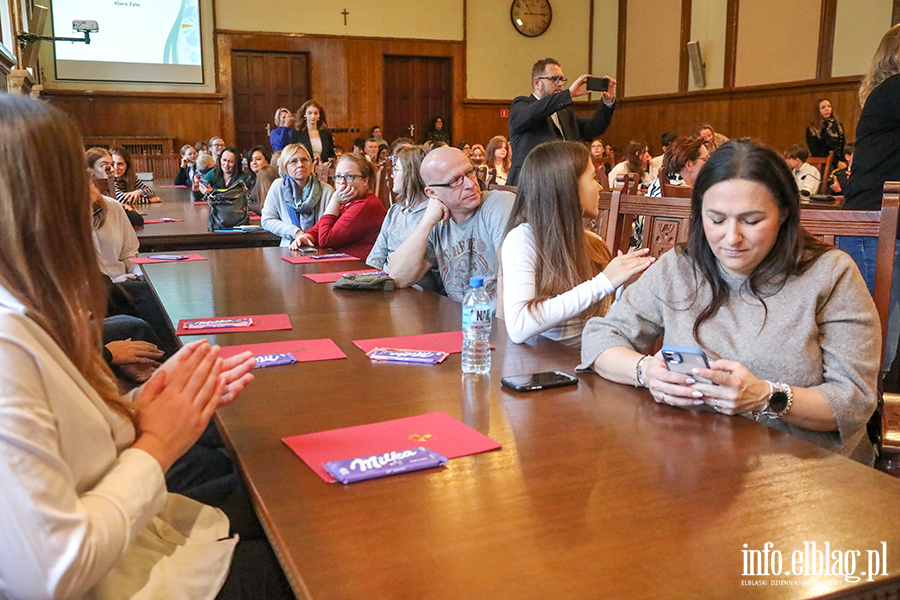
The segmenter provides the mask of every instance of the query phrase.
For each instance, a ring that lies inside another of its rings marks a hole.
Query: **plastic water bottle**
[[[492,304],[483,284],[483,277],[471,277],[469,284],[470,288],[464,297],[462,309],[463,346],[462,355],[462,369],[463,373],[485,374],[489,373],[491,364],[490,344],[489,339],[492,322]]]

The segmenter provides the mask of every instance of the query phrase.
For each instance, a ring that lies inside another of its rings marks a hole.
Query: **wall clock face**
[[[528,37],[536,37],[542,35],[548,28],[552,19],[552,9],[548,0],[513,0],[510,11],[510,15],[512,23],[515,28],[519,33]]]

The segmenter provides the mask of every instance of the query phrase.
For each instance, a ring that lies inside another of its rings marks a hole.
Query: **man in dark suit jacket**
[[[564,90],[565,79],[560,64],[555,59],[547,58],[536,62],[532,70],[533,95],[516,97],[510,108],[509,121],[509,137],[512,148],[512,160],[507,185],[516,185],[520,170],[528,153],[535,147],[544,142],[561,139],[588,142],[604,133],[610,124],[615,106],[616,81],[610,78],[608,91],[602,93],[602,99],[593,117],[586,119],[579,118],[571,107],[574,97],[590,94],[583,86],[590,75],[586,74],[579,77],[568,89]]]

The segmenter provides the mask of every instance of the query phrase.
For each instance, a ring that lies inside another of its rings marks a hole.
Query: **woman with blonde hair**
[[[493,173],[493,178],[491,182],[500,185],[505,185],[508,177],[511,161],[510,145],[504,136],[494,136],[489,142],[486,151],[486,156],[485,163]]]
[[[0,98],[0,208],[6,218],[0,220],[0,365],[0,518],[0,579],[5,597],[53,597],[210,599],[225,590],[249,584],[260,564],[246,561],[246,550],[258,542],[231,537],[228,518],[221,511],[166,491],[165,472],[196,442],[217,407],[234,399],[252,377],[253,358],[249,352],[224,361],[205,341],[192,342],[180,350],[127,398],[122,396],[102,355],[100,329],[107,302],[91,238],[89,175],[85,167],[82,139],[72,122],[56,108],[20,95],[2,94]],[[52,177],[38,168],[47,161],[54,165]]]
[[[270,133],[270,143],[273,152],[278,152],[290,143],[297,143],[297,132],[294,126],[294,115],[289,109],[281,107],[276,110],[274,117],[274,122],[276,126]]]
[[[322,183],[313,173],[313,161],[307,149],[302,144],[290,144],[281,151],[278,162],[280,179],[276,180],[268,190],[262,210],[261,227],[282,238],[280,245],[284,247],[292,245],[304,232],[312,228],[323,214],[334,192],[334,188],[326,183]]]
[[[307,100],[298,111],[295,126],[298,132],[295,141],[303,145],[315,160],[322,163],[335,159],[333,134],[327,127],[327,122],[324,108],[314,100]]]
[[[616,289],[639,276],[655,260],[647,256],[648,250],[640,250],[614,258],[601,237],[583,229],[582,215],[597,216],[599,189],[586,145],[577,142],[555,141],[539,145],[528,154],[521,172],[516,196],[501,249],[501,268],[498,285],[500,296],[498,301],[509,337],[516,343],[521,343],[538,334],[574,346],[580,345],[581,333],[588,318],[605,314]]]

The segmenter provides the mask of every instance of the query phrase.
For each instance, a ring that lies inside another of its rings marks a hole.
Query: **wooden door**
[[[433,118],[440,115],[444,124],[443,128],[452,135],[452,63],[449,57],[384,56],[384,137],[389,140],[401,137],[411,137],[418,143],[423,142]],[[411,126],[415,129],[411,133]]]
[[[283,106],[295,112],[310,96],[310,85],[309,54],[303,53],[232,51],[234,114],[238,149],[245,150],[257,145],[269,148],[269,129],[277,126],[273,121],[275,110]]]

